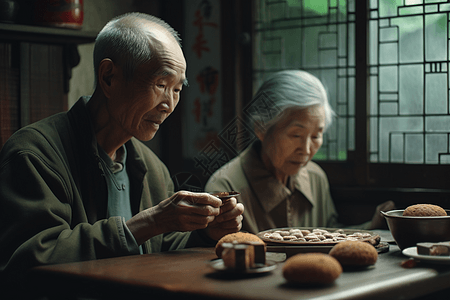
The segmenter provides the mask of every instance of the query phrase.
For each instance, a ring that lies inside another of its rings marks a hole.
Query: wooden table
[[[366,269],[343,272],[333,285],[322,287],[300,287],[287,284],[282,275],[282,263],[272,272],[264,275],[245,277],[225,275],[214,270],[208,265],[209,261],[216,258],[213,248],[195,248],[164,253],[140,255],[39,267],[33,269],[31,273],[32,279],[41,292],[63,295],[74,294],[91,296],[103,299],[138,299],[143,296],[147,299],[210,299],[346,299],[412,299],[450,288],[450,265],[435,265],[419,263],[416,267],[407,269],[400,266],[401,262],[407,259],[395,245],[391,245],[389,252],[380,254],[375,266]]]

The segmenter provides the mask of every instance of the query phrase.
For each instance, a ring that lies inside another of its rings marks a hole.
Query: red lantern
[[[41,25],[70,28],[77,29],[81,29],[84,17],[83,6],[83,0],[35,0],[34,5],[33,22],[36,24]]]

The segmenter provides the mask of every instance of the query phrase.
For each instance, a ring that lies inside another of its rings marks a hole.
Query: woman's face
[[[285,185],[288,177],[295,174],[311,160],[323,143],[323,133],[325,125],[325,114],[323,106],[313,106],[305,109],[288,109],[280,120],[268,130],[264,133],[260,132],[257,134],[262,143],[261,157],[266,167]]]

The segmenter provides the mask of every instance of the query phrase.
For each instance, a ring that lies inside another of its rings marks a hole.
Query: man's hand
[[[372,223],[371,224],[370,229],[382,229],[387,227],[384,217],[380,214],[380,211],[387,211],[395,209],[395,203],[392,201],[386,201],[376,207],[375,213],[372,219]]]
[[[206,228],[210,222],[214,220],[215,216],[218,216],[221,210],[222,201],[216,197],[210,195],[206,193],[194,193],[186,191],[179,191],[169,198],[161,202],[155,206],[147,209],[137,214],[130,219],[126,223],[131,232],[140,246],[147,240],[152,237],[160,234],[175,231],[191,231]]]
[[[210,223],[206,229],[206,233],[214,240],[218,240],[227,234],[237,232],[242,228],[242,224],[244,208],[243,204],[237,202],[236,198],[232,197],[226,201],[220,209],[220,214],[216,217],[215,217],[214,221]]]

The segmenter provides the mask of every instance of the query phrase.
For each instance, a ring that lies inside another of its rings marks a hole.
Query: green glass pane
[[[314,158],[318,160],[347,160],[346,149],[354,149],[355,141],[354,122],[355,106],[355,28],[354,24],[355,0],[260,0],[256,2],[255,32],[253,40],[254,92],[258,88],[265,78],[279,70],[288,69],[302,69],[308,71],[318,77],[324,84],[328,90],[330,104],[340,116],[332,124],[325,135],[323,145]],[[347,16],[347,12],[352,12],[352,16]]]
[[[427,134],[426,137],[425,147],[426,155],[426,163],[438,164],[439,160],[439,154],[442,153],[447,153],[448,135],[446,134]]]
[[[378,4],[379,10],[379,14],[378,14],[380,18],[395,16],[397,15],[398,7],[403,5],[403,0],[380,0]]]
[[[326,15],[328,12],[328,0],[304,0],[303,2],[303,6],[306,12],[309,11],[317,13],[321,15]]]

